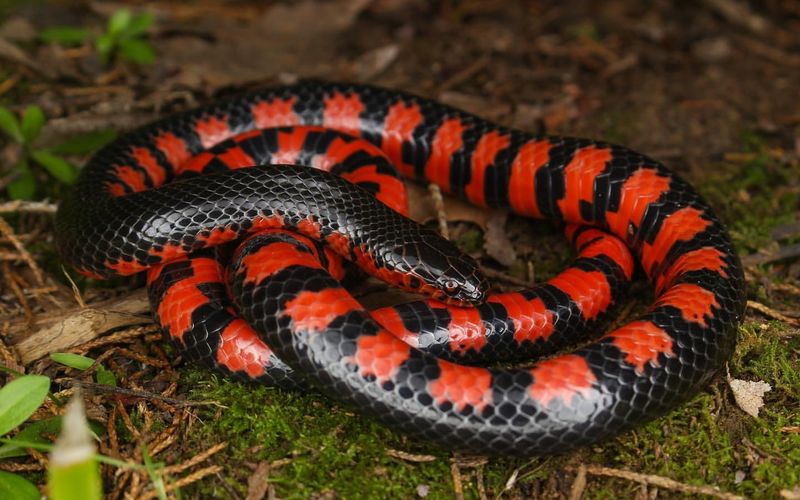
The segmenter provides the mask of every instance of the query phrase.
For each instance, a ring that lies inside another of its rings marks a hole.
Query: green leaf
[[[110,386],[117,386],[117,379],[112,371],[100,366],[97,370],[95,376],[97,384],[102,384]]]
[[[11,111],[4,107],[0,106],[0,128],[18,143],[22,143],[24,139],[22,132],[21,133],[19,122],[17,118]]]
[[[110,61],[115,45],[115,41],[113,37],[107,34],[99,36],[96,40],[96,47],[98,52],[101,56],[104,62],[107,63]]]
[[[0,498],[7,500],[40,500],[41,494],[35,485],[21,476],[0,470]]]
[[[10,198],[17,200],[26,200],[30,199],[34,196],[36,189],[36,179],[27,162],[27,160],[23,159],[13,169],[20,173],[19,176],[7,186],[7,191]]]
[[[160,500],[166,500],[167,498],[164,480],[163,463],[154,463],[150,456],[146,445],[143,445],[142,450],[143,459],[145,467],[155,490]]]
[[[74,136],[62,143],[50,149],[51,152],[62,154],[86,154],[94,152],[115,138],[117,134],[116,130],[109,129],[107,130],[100,130]]]
[[[26,144],[31,144],[38,136],[45,121],[45,115],[39,106],[31,105],[26,108],[22,118],[21,131]]]
[[[39,451],[43,451],[48,452],[52,449],[53,445],[48,443],[40,443],[29,441],[25,441],[17,439],[7,438],[0,437],[0,443],[11,444],[18,446],[22,446],[26,448],[31,448]]]
[[[153,25],[155,18],[151,12],[144,12],[137,15],[132,18],[124,34],[128,37],[134,37],[143,34]]]
[[[0,435],[6,434],[27,420],[45,400],[49,390],[50,378],[39,375],[28,375],[17,378],[0,389]]]
[[[77,392],[66,406],[63,418],[63,428],[50,453],[50,460],[48,466],[48,490],[53,500],[102,500],[102,488],[99,467],[96,457],[96,445],[92,440],[92,436],[85,413],[81,392]]]
[[[80,370],[85,370],[92,366],[95,361],[91,358],[77,354],[57,352],[58,353],[51,353],[50,358],[54,361],[68,367]]]
[[[90,32],[84,28],[65,26],[46,28],[39,33],[39,38],[43,41],[49,43],[56,43],[64,45],[80,45],[90,36]]]
[[[31,156],[35,161],[41,165],[53,176],[62,182],[69,185],[73,184],[77,178],[77,169],[64,159],[47,151],[40,150],[31,152]]]
[[[108,34],[115,38],[128,28],[131,23],[132,17],[131,10],[123,8],[114,12],[111,16],[108,23]]]
[[[52,418],[33,422],[17,433],[11,443],[6,443],[0,446],[0,460],[8,458],[23,456],[28,455],[27,447],[12,442],[16,440],[40,443],[45,443],[49,442],[49,436],[58,434],[61,429],[61,417],[57,416]]]
[[[150,64],[154,62],[156,55],[149,43],[139,39],[127,39],[120,42],[119,46],[120,56],[125,59],[138,64]]]

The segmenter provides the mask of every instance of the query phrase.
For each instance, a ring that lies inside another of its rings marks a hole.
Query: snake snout
[[[479,275],[459,280],[447,280],[444,285],[445,294],[438,299],[449,304],[466,306],[479,305],[485,301],[488,291],[488,283]],[[451,289],[456,291],[451,292]]]
[[[423,280],[431,284],[433,291],[433,297],[443,302],[454,305],[470,306],[482,303],[486,298],[489,288],[489,282],[480,270],[478,263],[471,257],[463,253],[450,242],[435,235],[435,237],[428,239],[419,256],[420,265],[416,267]]]

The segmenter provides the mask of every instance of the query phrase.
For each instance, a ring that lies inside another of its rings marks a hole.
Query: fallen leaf
[[[444,195],[443,197],[445,214],[448,221],[464,221],[474,223],[485,231],[490,213],[487,209],[477,207],[452,196]],[[408,191],[410,218],[420,223],[424,223],[437,219],[437,212],[428,190],[418,184],[408,182],[406,186]]]
[[[781,489],[780,494],[781,498],[788,500],[800,500],[800,485],[798,486],[794,486],[791,490],[787,489]]]
[[[517,255],[513,245],[506,231],[506,224],[508,217],[508,212],[504,210],[495,210],[490,212],[486,226],[486,231],[484,237],[484,248],[489,256],[493,258],[503,265],[509,267],[516,262]]]
[[[353,71],[358,80],[370,80],[385,71],[397,58],[400,52],[400,47],[396,44],[391,44],[368,51],[354,60]]]
[[[512,126],[524,130],[535,130],[539,125],[545,113],[544,107],[540,104],[523,103],[525,102],[516,105],[513,118],[512,119]]]
[[[42,73],[49,78],[54,80],[61,79],[68,79],[76,81],[81,81],[85,78],[78,66],[79,60],[65,56],[65,49],[57,44],[48,44],[39,47],[36,52],[36,59],[38,66],[42,68]]]
[[[37,31],[29,21],[23,17],[19,16],[11,17],[0,26],[0,38],[17,42],[30,42],[36,39],[38,35]]]
[[[699,40],[691,46],[692,54],[702,62],[710,63],[714,63],[722,61],[730,57],[732,53],[732,48],[730,40],[725,37],[717,36]]]
[[[4,59],[24,65],[41,73],[41,69],[36,64],[24,51],[14,44],[0,37],[0,59]]]
[[[438,94],[438,100],[443,103],[486,118],[492,120],[498,120],[512,114],[512,108],[510,104],[487,99],[481,96],[454,91],[445,91]]]
[[[547,130],[551,130],[556,129],[567,122],[573,120],[579,116],[579,110],[575,100],[570,97],[566,97],[551,104],[545,110],[542,118],[544,125]]]
[[[763,397],[765,393],[770,391],[771,387],[768,383],[761,381],[747,381],[728,377],[728,381],[738,406],[745,412],[757,419],[760,409],[764,404]]]
[[[268,479],[269,477],[270,463],[267,461],[261,461],[255,470],[248,479],[248,490],[246,498],[248,500],[260,500],[266,497],[269,485]]]

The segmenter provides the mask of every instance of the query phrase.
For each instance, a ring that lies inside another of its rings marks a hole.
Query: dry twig
[[[64,379],[59,379],[59,383],[70,383],[98,392],[103,392],[145,399],[151,401],[158,400],[178,407],[218,405],[216,401],[194,401],[184,400],[167,397],[154,393],[145,391],[129,389],[90,382]],[[119,415],[123,416],[121,410]]]
[[[755,13],[750,9],[746,2],[731,0],[706,0],[706,3],[731,23],[739,25],[759,34],[764,33],[770,26],[766,19]]]
[[[385,453],[392,457],[411,462],[431,462],[436,460],[436,457],[432,455],[414,454],[406,452],[399,450],[390,449],[386,449]]]
[[[178,474],[204,461],[210,457],[226,448],[228,444],[227,442],[222,442],[211,447],[202,452],[183,463],[166,467],[164,472],[171,474]]]
[[[444,202],[441,190],[438,185],[432,183],[428,185],[429,192],[433,201],[437,216],[438,224],[440,233],[445,239],[449,239],[449,231],[447,223],[447,218],[444,206]]]
[[[148,315],[149,304],[144,290],[138,290],[127,296],[92,305],[85,308],[78,308],[64,312],[60,311],[51,315],[37,315],[32,333],[24,336],[14,345],[23,363],[30,363],[52,352],[67,350],[95,339],[104,333],[117,328],[152,323]],[[11,325],[12,333],[27,330],[28,325]]]
[[[484,69],[490,62],[490,58],[484,55],[475,60],[475,61],[454,74],[440,85],[438,89],[440,93],[453,88],[466,81]]]
[[[706,486],[698,486],[685,484],[666,477],[654,475],[637,473],[635,472],[594,465],[585,465],[585,469],[588,474],[599,476],[614,477],[647,485],[651,485],[670,490],[695,495],[706,495],[727,500],[743,500],[741,496],[721,491],[718,488]]]
[[[222,471],[222,466],[214,465],[199,470],[185,477],[173,482],[171,482],[165,485],[165,491],[170,492],[196,482],[210,475],[212,475]],[[159,497],[158,493],[152,490],[144,493],[141,497],[142,500],[147,500]]]
[[[32,201],[17,200],[0,203],[0,214],[7,213],[36,213],[55,214],[57,209],[57,205],[48,202]]]
[[[763,304],[752,300],[747,300],[747,307],[755,310],[773,319],[785,322],[794,326],[800,326],[800,320],[789,317]]]
[[[31,463],[25,464],[10,462],[12,463],[0,463],[0,470],[12,472],[32,472],[44,470],[44,466],[39,463]]]
[[[464,500],[463,486],[463,482],[458,462],[456,459],[451,459],[451,475],[453,480],[454,496],[456,500]]]
[[[12,244],[33,273],[37,283],[40,286],[44,286],[44,280],[42,272],[30,254],[15,234],[13,228],[2,218],[0,218],[0,234],[3,234]]]
[[[586,466],[582,464],[578,468],[576,476],[571,487],[569,498],[571,500],[579,500],[582,498],[587,482],[587,471]]]

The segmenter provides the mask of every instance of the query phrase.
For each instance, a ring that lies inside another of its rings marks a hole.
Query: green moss
[[[571,252],[559,253],[554,252],[541,259],[536,259],[534,269],[536,282],[543,282],[555,276],[566,268],[575,257],[574,251]]]
[[[601,38],[597,24],[591,21],[584,21],[570,25],[565,28],[565,33],[570,36],[577,39],[584,38],[592,39],[598,42]]]
[[[630,144],[632,138],[637,135],[636,125],[637,121],[636,114],[637,112],[628,108],[615,108],[606,110],[599,118],[600,122],[598,128],[602,131],[601,135],[603,140],[610,143],[621,144]],[[590,131],[586,131],[586,135],[594,135]]]
[[[774,321],[760,324],[750,323],[743,325],[740,329],[740,343],[732,362],[734,366],[741,370],[743,378],[749,377],[766,380],[777,390],[785,392],[788,397],[795,400],[800,396],[800,371],[798,367],[797,355],[800,350],[800,339],[795,335],[789,335],[788,327],[782,323]],[[795,407],[800,407],[800,403],[795,402]]]
[[[483,245],[483,233],[476,227],[471,227],[462,232],[458,237],[455,242],[458,248],[465,253],[471,253],[480,251]]]
[[[771,155],[766,141],[758,135],[745,132],[743,136],[743,152],[753,155],[752,159],[739,163],[723,163],[709,166],[705,171],[707,174],[697,186],[700,191],[728,224],[737,249],[744,254],[750,253],[763,248],[772,242],[771,232],[776,226],[793,221],[795,208],[800,202],[800,193],[795,189],[783,189],[800,178],[800,166],[781,163]]]
[[[196,387],[192,392],[193,399],[214,399],[226,408],[209,407],[200,411],[201,424],[193,436],[197,449],[224,439],[229,442],[225,460],[219,460],[226,468],[225,475],[230,487],[244,494],[250,470],[242,467],[243,462],[268,461],[290,459],[289,463],[270,472],[269,479],[281,497],[307,497],[313,493],[332,491],[341,497],[358,498],[366,494],[384,496],[413,496],[420,485],[427,485],[431,495],[445,495],[449,490],[449,462],[446,454],[425,445],[409,445],[404,438],[372,420],[358,416],[315,393],[304,394],[222,380],[205,372],[190,370],[184,376],[184,381]],[[421,453],[434,453],[438,458],[433,462],[417,464],[393,458],[386,453],[389,448]],[[200,485],[201,496],[223,494],[218,485]]]

